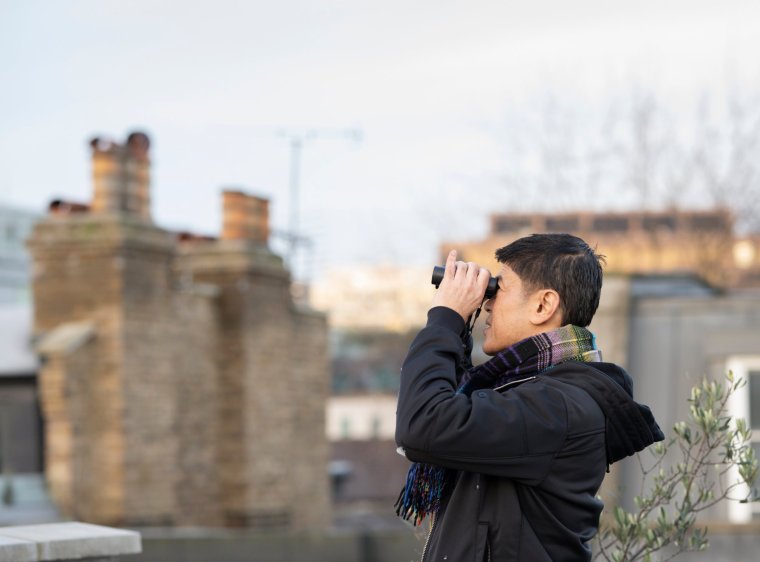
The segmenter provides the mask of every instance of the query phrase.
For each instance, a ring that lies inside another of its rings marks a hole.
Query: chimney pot
[[[249,240],[266,244],[269,236],[269,203],[268,199],[247,194],[239,190],[224,190],[222,194],[223,202],[223,220],[222,239]]]
[[[128,137],[125,145],[123,146],[102,137],[94,137],[90,143],[93,150],[93,184],[94,192],[92,206],[94,212],[109,214],[127,214],[140,217],[150,223],[150,163],[148,155],[150,141],[148,136],[141,132],[133,132]]]

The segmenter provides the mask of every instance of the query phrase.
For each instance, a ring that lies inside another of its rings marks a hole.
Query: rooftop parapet
[[[37,525],[0,527],[0,560],[10,562],[64,561],[84,559],[116,561],[118,556],[140,553],[142,549],[140,534],[136,532],[76,522],[67,522]]]

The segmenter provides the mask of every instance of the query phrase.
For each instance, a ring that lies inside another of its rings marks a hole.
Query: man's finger
[[[446,260],[444,276],[448,278],[453,279],[456,271],[456,260],[457,254],[456,250],[451,250],[448,255]]]
[[[467,277],[470,282],[474,282],[476,280],[480,270],[480,268],[477,263],[471,262],[467,262]]]
[[[461,261],[457,261],[456,264],[456,271],[455,276],[457,279],[461,279],[466,277],[467,273],[467,265],[465,262]]]
[[[478,274],[477,282],[478,286],[483,289],[484,294],[487,287],[491,277],[490,271],[485,268],[481,268]]]

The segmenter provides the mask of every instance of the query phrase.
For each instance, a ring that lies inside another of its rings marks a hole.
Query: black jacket
[[[455,311],[441,307],[430,310],[427,326],[417,335],[403,364],[397,414],[396,440],[410,460],[438,465],[459,471],[455,483],[446,490],[423,554],[423,561],[583,561],[591,559],[589,542],[597,530],[602,504],[596,495],[610,463],[663,437],[647,408],[633,402],[631,379],[620,367],[607,363],[565,362],[537,376],[522,378],[498,390],[477,390],[469,397],[456,393],[457,375],[468,361],[461,336],[465,323]],[[617,410],[626,412],[618,419]]]

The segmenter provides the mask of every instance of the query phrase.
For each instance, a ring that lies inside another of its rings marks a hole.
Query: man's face
[[[504,264],[500,270],[499,288],[494,297],[487,301],[484,308],[488,314],[484,334],[483,351],[489,355],[494,355],[506,348],[520,341],[537,333],[535,325],[530,322],[532,306],[530,295],[525,294],[522,281],[508,265]]]

